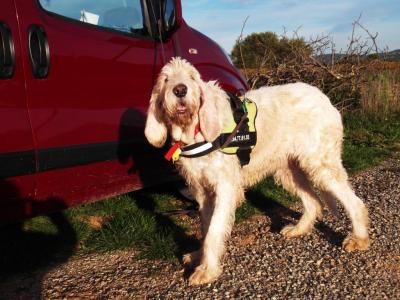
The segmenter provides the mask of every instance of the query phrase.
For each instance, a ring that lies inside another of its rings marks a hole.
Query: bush
[[[233,48],[231,55],[232,60],[237,68],[243,68],[276,67],[292,56],[294,54],[293,49],[297,50],[301,49],[307,53],[305,54],[311,54],[312,50],[310,46],[301,38],[296,38],[278,37],[274,32],[264,32],[260,33],[253,33],[242,40],[238,39]]]

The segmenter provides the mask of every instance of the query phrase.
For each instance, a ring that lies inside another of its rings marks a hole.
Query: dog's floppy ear
[[[162,89],[162,85],[165,79],[160,78],[157,84],[153,89],[150,101],[144,133],[149,143],[156,147],[160,148],[164,145],[167,138],[167,129],[161,117],[161,111],[159,101],[160,94]]]
[[[201,132],[207,142],[212,142],[219,136],[221,131],[220,124],[218,117],[218,112],[216,106],[215,100],[217,100],[213,96],[212,92],[204,82],[200,79],[199,85],[200,89],[201,99],[201,106],[199,110],[199,119]]]

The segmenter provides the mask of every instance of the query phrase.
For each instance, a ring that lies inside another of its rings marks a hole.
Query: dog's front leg
[[[200,183],[196,182],[191,184],[191,191],[199,205],[200,216],[201,222],[201,232],[202,240],[204,240],[209,227],[214,207],[214,192],[210,189],[201,185]],[[183,255],[182,261],[185,268],[190,269],[199,265],[202,254],[202,249]]]
[[[189,278],[189,282],[192,286],[211,282],[218,278],[222,271],[221,261],[225,251],[225,243],[231,232],[235,217],[235,211],[239,197],[243,197],[243,191],[236,183],[227,181],[226,178],[219,180],[214,186],[215,195],[214,199],[208,199],[208,201],[213,200],[213,209],[201,211],[202,215],[202,227],[206,230],[202,247],[200,264]]]

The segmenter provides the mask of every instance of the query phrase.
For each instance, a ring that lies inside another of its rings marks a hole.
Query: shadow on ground
[[[255,207],[260,211],[266,215],[271,221],[271,226],[270,230],[274,233],[278,233],[283,227],[289,224],[298,222],[301,216],[301,214],[287,207],[286,207],[270,198],[267,197],[260,192],[255,190],[251,190],[246,193],[246,199]],[[335,231],[327,225],[322,221],[318,221],[314,227],[321,233],[323,238],[331,244],[335,246],[340,246],[345,236]]]
[[[0,295],[7,297],[8,293],[17,292],[21,299],[25,297],[33,299],[40,298],[42,278],[49,269],[65,261],[72,256],[75,250],[77,242],[76,233],[68,219],[61,213],[53,213],[44,218],[55,230],[49,233],[37,232],[26,230],[25,226],[26,222],[22,221],[0,225]],[[65,207],[65,202],[61,199],[55,198],[47,199],[46,201],[36,202],[31,199],[26,199],[19,197],[18,189],[6,180],[0,182],[2,192],[6,194],[8,199],[14,199],[13,204],[5,207],[13,210],[8,213],[18,216],[23,215],[23,211],[30,207],[33,212],[40,211],[44,208],[52,210],[60,209]],[[18,284],[7,284],[8,281],[16,275],[24,274],[25,280],[19,281]]]
[[[168,231],[172,233],[173,239],[176,246],[176,249],[174,254],[176,258],[180,260],[183,254],[196,250],[200,247],[200,241],[195,237],[187,234],[184,228],[176,224],[172,219],[173,216],[184,215],[191,217],[197,214],[197,204],[189,200],[182,198],[182,195],[177,192],[179,183],[174,183],[172,188],[170,187],[161,189],[161,192],[168,195],[172,198],[181,199],[184,208],[177,210],[157,212],[155,199],[147,191],[140,191],[130,194],[131,198],[135,201],[138,208],[147,212],[154,216],[159,232]]]

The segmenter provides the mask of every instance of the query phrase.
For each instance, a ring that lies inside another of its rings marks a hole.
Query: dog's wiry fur
[[[287,238],[300,236],[310,233],[317,218],[322,216],[322,203],[333,205],[336,198],[344,206],[352,222],[353,231],[343,242],[344,249],[348,251],[367,249],[369,245],[368,228],[368,213],[364,204],[354,193],[348,182],[347,174],[342,164],[341,157],[343,130],[340,114],[331,104],[328,98],[318,89],[303,83],[295,83],[249,91],[245,96],[256,102],[258,109],[256,123],[258,141],[251,154],[251,159],[248,165],[241,167],[237,157],[216,151],[198,158],[182,158],[175,164],[187,181],[200,206],[203,241],[201,250],[185,255],[183,259],[185,266],[196,267],[189,280],[190,284],[200,284],[214,281],[222,272],[221,262],[225,249],[225,243],[232,229],[236,209],[244,199],[244,190],[268,176],[273,175],[278,184],[301,199],[304,206],[304,213],[297,224],[284,227],[281,232]],[[212,141],[218,136],[225,121],[231,112],[228,96],[215,82],[203,82],[197,70],[185,60],[176,57],[163,68],[152,94],[145,131],[148,141],[156,147],[161,147],[169,134],[173,140],[188,144],[204,140]],[[172,90],[179,84],[187,85],[187,95],[182,98],[176,97]],[[194,128],[200,119],[201,134],[194,136]],[[320,190],[320,197],[315,193],[314,188]],[[186,109],[177,110],[178,105]]]

